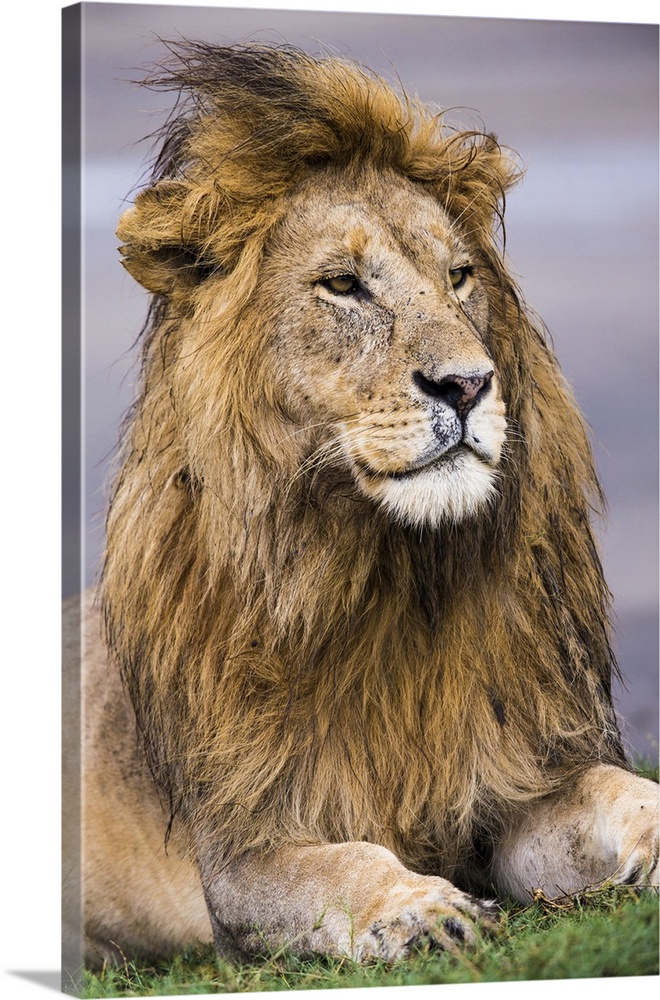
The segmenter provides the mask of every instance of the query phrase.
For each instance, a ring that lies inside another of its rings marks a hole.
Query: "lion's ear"
[[[120,249],[124,266],[135,279],[151,292],[174,298],[185,296],[208,274],[213,265],[206,259],[202,235],[190,212],[190,187],[184,182],[164,180],[139,193],[133,206],[121,218],[116,234],[123,244]]]

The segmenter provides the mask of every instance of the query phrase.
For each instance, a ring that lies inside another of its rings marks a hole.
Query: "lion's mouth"
[[[417,465],[414,465],[407,469],[396,471],[388,474],[388,478],[397,480],[411,478],[430,470],[439,467],[453,464],[460,456],[470,450],[465,444],[461,443],[456,445],[428,460]]]
[[[462,441],[441,452],[411,465],[404,469],[389,471],[378,471],[363,463],[359,463],[359,471],[373,480],[394,480],[399,481],[413,478],[426,472],[455,463],[461,456],[474,451]]]

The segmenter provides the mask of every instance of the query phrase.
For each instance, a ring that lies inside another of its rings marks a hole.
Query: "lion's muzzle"
[[[498,377],[486,356],[483,361],[437,371],[432,379],[418,366],[408,377],[407,407],[393,413],[392,426],[383,429],[366,420],[361,436],[345,437],[352,447],[351,457],[356,480],[364,493],[384,507],[398,520],[417,525],[436,525],[447,518],[456,521],[472,514],[496,495],[496,475],[506,431],[505,407],[500,394]]]

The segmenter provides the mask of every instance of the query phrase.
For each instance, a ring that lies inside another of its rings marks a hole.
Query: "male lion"
[[[147,82],[189,95],[166,126],[152,180],[119,223],[124,265],[155,296],[144,336],[142,391],[124,430],[121,466],[110,503],[100,600],[105,646],[92,602],[85,603],[84,912],[88,962],[123,953],[156,956],[211,937],[222,954],[239,956],[287,946],[292,952],[399,960],[422,938],[444,947],[493,927],[497,907],[472,895],[566,894],[606,879],[645,886],[658,878],[657,785],[632,774],[625,760],[611,702],[606,590],[588,518],[600,495],[584,426],[543,337],[525,312],[492,233],[517,170],[491,135],[450,131],[440,119],[350,63],[275,46],[215,47],[178,45],[174,64]]]

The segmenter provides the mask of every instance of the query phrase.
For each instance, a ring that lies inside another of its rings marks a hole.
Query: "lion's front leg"
[[[522,901],[528,901],[537,888],[549,897],[574,893],[610,880],[616,884],[658,885],[658,784],[611,765],[594,765],[570,787],[534,804],[515,824],[496,847],[493,862],[493,873],[499,890],[510,894]]]
[[[202,865],[202,876],[218,951],[227,954],[267,954],[282,947],[298,955],[317,954],[349,957],[359,962],[379,958],[389,962],[405,957],[416,943],[425,939],[443,948],[476,941],[476,929],[493,930],[496,922],[495,904],[474,899],[440,877],[422,876],[407,870],[388,849],[367,842],[348,843],[286,848],[262,854],[252,853],[227,867],[214,869],[209,857]]]

